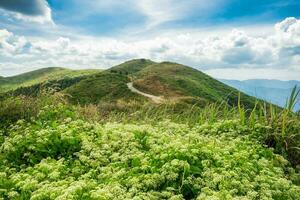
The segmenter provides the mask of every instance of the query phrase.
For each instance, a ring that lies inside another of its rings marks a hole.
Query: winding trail
[[[165,100],[161,97],[149,94],[143,92],[138,90],[139,89],[134,88],[133,84],[134,83],[131,82],[127,83],[127,87],[133,92],[141,95],[151,99],[154,103],[161,103]]]

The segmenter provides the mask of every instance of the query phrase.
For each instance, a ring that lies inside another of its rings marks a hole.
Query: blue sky
[[[91,1],[77,0],[0,0],[0,75],[11,75],[43,67],[56,66],[63,66],[76,69],[87,68],[105,68],[132,58],[144,57],[159,61],[168,60],[183,63],[204,71],[215,77],[234,79],[262,78],[291,79],[300,79],[300,50],[300,0],[188,0],[184,1],[174,0],[95,0]]]
[[[158,31],[166,28],[170,29],[197,28],[223,26],[227,24],[231,26],[236,25],[272,24],[288,17],[300,17],[300,1],[296,0],[212,0],[208,1],[200,0],[190,0],[184,1],[174,0],[150,1],[126,0],[122,1],[114,0],[110,1],[100,0],[91,1],[77,0],[47,0],[48,6],[51,10],[52,18],[53,22],[57,25],[67,27],[86,35],[97,36],[119,36],[123,34],[125,30],[137,27],[145,28],[152,20],[156,26],[152,26],[150,31]],[[5,24],[23,26],[21,30],[17,26],[11,30],[21,34],[29,34],[35,31],[41,35],[41,26],[32,25],[24,26],[24,22],[20,21],[15,21],[2,15],[1,18],[1,28],[5,28]],[[34,9],[26,9],[19,3],[26,0],[1,0],[0,7],[3,2],[15,2],[16,9],[6,9],[12,11],[24,11],[27,16],[30,12],[41,15],[44,13],[36,11],[38,7]],[[145,6],[141,5],[136,2],[144,2]],[[41,0],[32,0],[38,2]]]

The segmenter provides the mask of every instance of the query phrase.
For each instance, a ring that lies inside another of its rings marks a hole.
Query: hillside
[[[100,102],[116,102],[120,100],[127,102],[133,101],[146,102],[151,102],[151,100],[140,95],[142,93],[146,93],[150,95],[154,95],[165,100],[159,102],[172,103],[196,104],[202,107],[210,103],[226,101],[231,106],[237,105],[239,91],[226,85],[199,71],[190,67],[175,63],[167,62],[158,63],[145,59],[134,59],[126,62],[103,71],[97,70],[72,70],[61,68],[46,68],[23,74],[17,76],[4,78],[0,79],[0,86],[2,93],[9,91],[10,94],[17,95],[37,95],[41,90],[41,88],[49,88],[54,87],[59,91],[63,90],[70,98],[71,102],[83,104],[96,104]],[[241,92],[241,103],[247,108],[253,108],[255,104],[256,99]],[[133,92],[127,86],[128,82],[132,82],[133,87],[141,91],[140,94]]]
[[[129,100],[131,99],[127,97],[139,96],[129,91],[126,85],[129,82],[133,82],[133,86],[143,92],[162,97],[168,102],[182,102],[190,104],[197,104],[203,106],[209,103],[225,101],[232,105],[237,105],[238,99],[237,99],[239,91],[228,86],[195,69],[175,63],[168,62],[156,63],[152,61],[144,59],[135,59],[111,68],[107,70],[100,75],[91,77],[76,84],[65,90],[66,93],[70,95],[79,102],[84,103],[96,103],[96,102],[104,99],[112,101],[121,98]],[[254,107],[255,99],[245,94],[241,94],[241,101],[245,106],[250,108]]]
[[[101,71],[102,70],[73,70],[62,68],[56,67],[52,67],[50,68],[45,68],[26,73],[20,75],[9,77],[4,77],[0,78],[0,93],[6,92],[12,90],[14,90],[21,87],[28,87],[41,83],[49,81],[65,79],[66,78],[72,78],[89,75],[97,73]]]
[[[146,67],[140,71],[134,74],[135,77],[133,81],[135,86],[140,89],[156,95],[163,96],[168,99],[175,100],[188,100],[194,102],[201,102],[206,103],[226,101],[231,105],[237,105],[237,98],[239,91],[228,86],[197,70],[180,64],[168,62],[163,62],[150,65]],[[254,107],[255,99],[245,94],[241,94],[242,103],[248,107]]]
[[[127,75],[117,73],[113,73],[107,71],[91,76],[73,85],[65,90],[63,91],[70,96],[71,101],[75,103],[86,104],[96,104],[100,102],[100,101],[115,102],[122,99],[126,101],[133,100],[143,99],[142,97],[136,94],[131,92],[128,88],[126,84],[130,81]]]
[[[267,101],[277,105],[283,107],[285,106],[286,102],[289,97],[294,86],[296,86],[300,87],[300,81],[283,81],[277,80],[257,79],[253,79],[249,80],[240,81],[236,80],[219,80],[226,84],[239,90],[247,94]],[[297,105],[296,103],[294,111],[295,110],[296,111],[300,109],[300,104],[299,99]]]

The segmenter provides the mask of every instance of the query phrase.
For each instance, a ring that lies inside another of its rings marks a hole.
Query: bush
[[[269,128],[263,125],[257,125],[253,128],[241,124],[239,120],[226,120],[215,123],[197,124],[190,126],[164,120],[154,125],[138,125],[118,123],[93,124],[80,120],[72,119],[71,110],[62,106],[45,108],[36,120],[30,123],[20,121],[9,129],[10,133],[1,146],[0,184],[1,188],[0,197],[8,199],[300,199],[300,188],[295,177],[300,176],[289,166],[289,162],[269,149],[260,144],[260,134]],[[58,114],[65,110],[67,114]]]

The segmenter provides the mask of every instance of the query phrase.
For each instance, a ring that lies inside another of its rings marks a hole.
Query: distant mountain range
[[[234,80],[227,80],[221,79],[220,81],[243,92],[247,94],[267,101],[283,107],[286,103],[287,98],[289,97],[292,89],[296,84],[299,88],[300,86],[300,81],[294,81],[296,80],[288,81],[273,80],[263,79],[254,79],[242,81]],[[298,101],[298,102],[295,107],[295,111],[300,109],[300,97]]]

